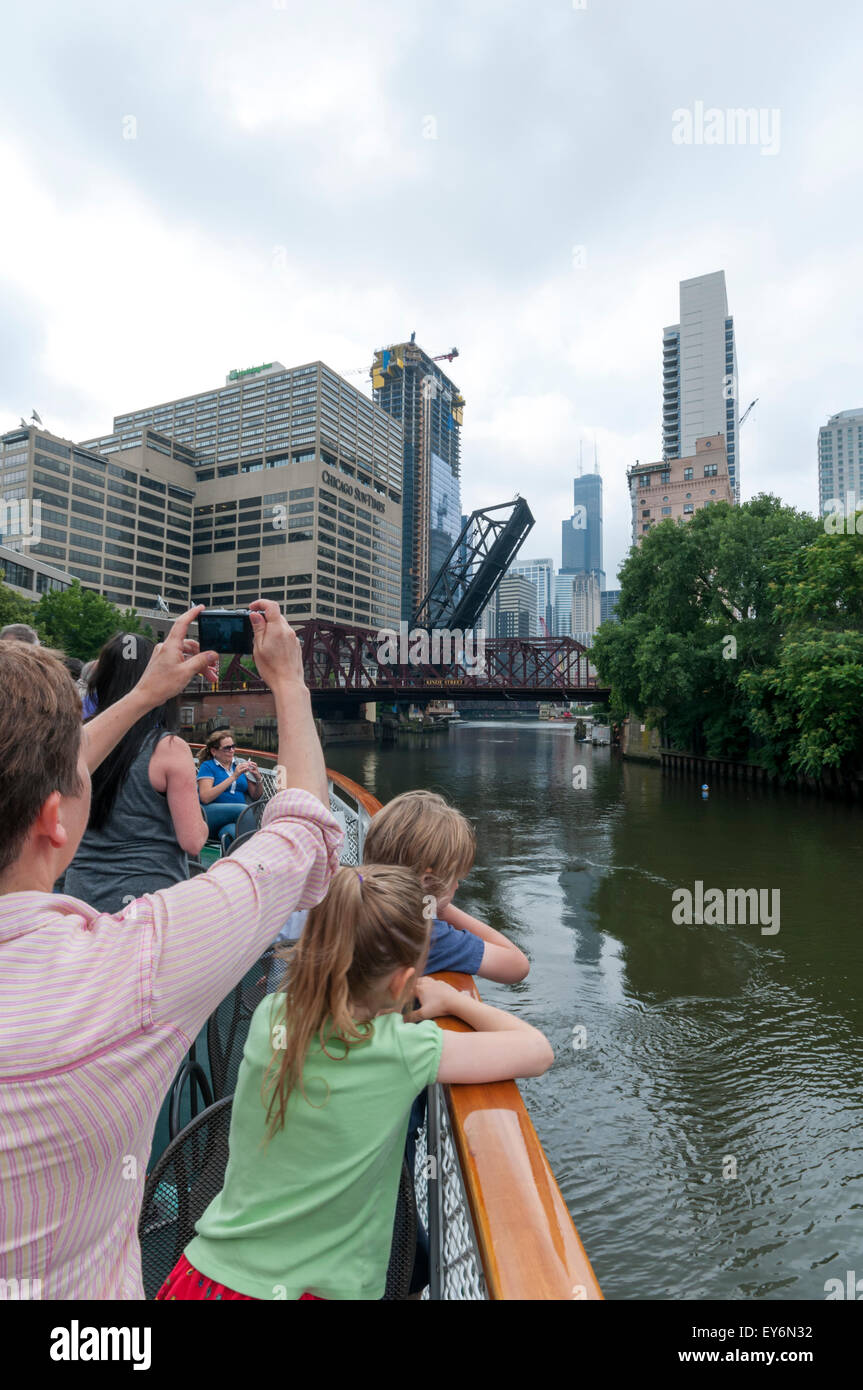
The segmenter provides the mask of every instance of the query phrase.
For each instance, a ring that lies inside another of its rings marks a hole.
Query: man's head
[[[34,629],[25,624],[15,623],[4,626],[0,631],[0,640],[13,640],[39,646],[41,641]]]
[[[0,703],[5,714],[0,726],[0,804],[3,808],[0,836],[0,875],[6,875],[24,854],[30,863],[37,863],[51,882],[63,872],[74,855],[89,820],[90,780],[82,750],[80,701],[71,677],[59,660],[44,648],[12,640],[0,641]]]

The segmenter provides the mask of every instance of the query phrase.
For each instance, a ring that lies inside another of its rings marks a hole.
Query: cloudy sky
[[[630,542],[625,468],[661,456],[661,327],[676,320],[678,280],[723,268],[737,334],[741,400],[761,399],[740,434],[742,496],[768,489],[813,512],[817,505],[816,431],[830,413],[863,405],[862,10],[857,0],[727,0],[720,6],[681,0],[436,0],[432,3],[271,0],[84,0],[77,6],[42,0],[5,9],[0,111],[0,430],[36,409],[54,432],[81,439],[109,430],[114,414],[221,384],[229,368],[277,359],[290,366],[319,357],[338,370],[367,367],[373,349],[411,334],[432,354],[460,348],[452,376],[467,399],[463,437],[463,509],[525,495],[538,522],[522,553],[560,555],[560,519],[571,511],[571,483],[581,444],[588,463],[596,444],[605,490],[606,567],[610,582]],[[706,107],[778,110],[778,146],[673,143],[673,111]]]

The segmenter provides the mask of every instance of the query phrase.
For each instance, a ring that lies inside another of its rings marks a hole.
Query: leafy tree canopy
[[[132,609],[122,613],[98,592],[83,589],[79,581],[75,580],[67,590],[44,593],[35,609],[36,628],[49,645],[59,648],[67,655],[86,661],[96,657],[107,639],[118,631],[143,633],[142,624]]]
[[[851,714],[863,691],[863,533],[827,535],[822,522],[765,494],[737,507],[721,504],[697,512],[689,524],[666,521],[649,532],[621,568],[617,622],[603,623],[595,639],[593,658],[601,679],[612,687],[611,703],[662,727],[665,741],[672,747],[718,757],[749,758],[788,776],[798,771],[817,777],[827,767],[848,774],[863,761],[863,724]]]

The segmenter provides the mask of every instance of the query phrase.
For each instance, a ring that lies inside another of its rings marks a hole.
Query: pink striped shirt
[[[322,899],[337,865],[343,833],[332,815],[307,791],[277,793],[266,808],[260,835],[198,877],[137,900],[117,916],[101,915],[75,898],[30,891],[0,895],[0,1280],[40,1280],[43,1299],[143,1299],[137,1223],[156,1117],[180,1062],[209,1015],[270,944],[293,909],[311,907]]]

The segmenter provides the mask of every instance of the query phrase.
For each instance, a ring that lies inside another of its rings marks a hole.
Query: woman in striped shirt
[[[88,821],[91,773],[140,717],[182,691],[194,674],[215,671],[216,653],[200,653],[186,635],[200,608],[192,609],[176,622],[134,690],[81,728],[78,696],[65,668],[45,650],[10,641],[0,644],[0,794],[5,811],[0,839],[0,1280],[40,1280],[43,1299],[134,1299],[143,1297],[136,1225],[155,1119],[178,1065],[210,1013],[271,942],[291,911],[319,903],[336,868],[343,833],[329,810],[325,767],[304,682],[299,642],[274,602],[260,600],[251,606],[257,669],[272,691],[279,728],[279,757],[286,787],[269,802],[258,836],[203,875],[138,899],[117,915],[102,913],[77,899],[50,891],[74,855]]]

